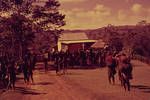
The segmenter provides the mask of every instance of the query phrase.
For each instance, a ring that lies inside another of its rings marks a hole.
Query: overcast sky
[[[60,10],[61,8],[62,13],[66,14],[66,19],[65,19],[67,23],[65,27],[63,28],[72,29],[90,29],[102,27],[108,25],[108,24],[119,25],[135,24],[141,20],[148,20],[146,21],[150,22],[150,0],[59,0],[61,4]]]

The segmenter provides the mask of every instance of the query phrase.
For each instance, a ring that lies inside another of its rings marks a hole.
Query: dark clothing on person
[[[8,75],[9,73],[8,77],[9,75],[9,82],[7,88],[9,89],[11,86],[14,90],[15,89],[16,75],[15,69],[15,65],[14,62],[11,62],[11,64],[8,70]]]
[[[33,77],[33,73],[32,68],[29,68],[29,80],[31,77],[32,84],[34,82]],[[31,66],[30,65],[30,67],[31,67]]]
[[[60,68],[59,67],[59,57],[58,52],[55,52],[53,56],[54,56],[54,60],[56,71],[56,73],[58,73]]]
[[[116,60],[111,56],[113,55],[108,55],[106,58],[106,62],[108,69],[108,79],[110,84],[112,79],[113,83],[115,83],[115,79],[114,75],[116,74],[116,69],[115,69],[117,65]]]
[[[44,53],[44,61],[45,71],[49,70],[48,69],[48,53],[46,53],[48,52]]]
[[[83,50],[80,51],[81,64],[83,66],[87,65],[86,64],[86,52]]]
[[[37,55],[35,53],[32,58],[32,68],[35,69],[35,67],[37,60]]]
[[[64,68],[64,55],[65,57],[64,52],[61,51],[59,54],[59,64],[60,70]]]
[[[64,64],[63,70],[64,74],[65,74],[69,65],[70,59],[70,52],[68,51],[64,53],[64,60],[63,64],[64,62],[63,66]]]
[[[32,83],[34,82],[33,79],[33,74],[34,64],[33,66],[34,62],[34,55],[30,55],[30,57],[28,63],[28,68],[29,80],[31,79]]]
[[[29,66],[25,63],[23,63],[22,66],[24,77],[24,79],[25,83],[29,82],[29,77],[28,70],[27,66]]]
[[[49,70],[48,69],[48,59],[46,58],[44,58],[44,61],[45,71]]]
[[[6,65],[3,60],[1,63],[1,79],[3,83],[4,87],[7,87],[7,83],[6,78],[7,70]]]

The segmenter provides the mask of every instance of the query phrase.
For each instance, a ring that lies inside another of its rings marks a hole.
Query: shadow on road
[[[55,83],[49,82],[41,82],[34,84],[35,85],[53,85]]]
[[[84,75],[81,73],[75,73],[67,72],[66,75]]]
[[[140,85],[132,85],[132,87],[140,90],[145,93],[150,93],[150,86]]]
[[[45,71],[44,67],[37,67],[33,70]],[[55,67],[49,66],[48,67],[47,71],[50,71],[55,70]]]
[[[36,95],[47,94],[45,93],[37,92],[37,90],[33,89],[26,88],[22,87],[16,87],[16,91],[22,94],[27,95]]]
[[[6,87],[6,85],[5,87],[3,83],[0,79],[0,92],[4,90],[3,89],[7,88]]]

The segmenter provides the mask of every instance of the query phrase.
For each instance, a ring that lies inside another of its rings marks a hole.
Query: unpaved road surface
[[[0,95],[0,100],[150,100],[150,66],[146,64],[136,61],[132,62],[134,66],[133,75],[134,79],[130,81],[132,85],[130,92],[124,90],[120,85],[120,83],[116,73],[116,81],[115,85],[111,85],[108,83],[107,76],[107,68],[88,69],[86,70],[77,69],[69,70],[68,71],[67,75],[56,76],[55,71],[49,71],[45,73],[43,69],[43,65],[41,64],[37,65],[38,69],[34,71],[34,84],[28,85],[24,84],[23,77],[22,75],[18,75],[19,78],[16,84],[16,89],[14,90],[3,91]]]

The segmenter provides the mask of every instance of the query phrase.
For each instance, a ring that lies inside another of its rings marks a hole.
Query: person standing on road
[[[32,56],[32,67],[34,70],[36,65],[37,59],[37,54],[33,53]]]
[[[8,72],[9,82],[7,88],[8,90],[10,88],[15,89],[16,76],[15,67],[15,61],[11,61],[10,64],[9,69],[8,67]]]
[[[58,60],[59,64],[59,72],[61,72],[61,70],[64,70],[64,52],[62,51],[60,51],[59,56],[59,62]]]
[[[29,79],[31,79],[32,83],[34,83],[33,74],[33,68],[31,60],[30,61],[28,67]]]
[[[57,50],[54,55],[54,61],[56,70],[56,74],[58,74],[60,68],[59,67],[59,52]]]
[[[27,61],[22,61],[22,64],[21,64],[23,72],[24,78],[24,82],[28,84],[29,84],[29,77],[28,70],[27,65],[28,67]]]
[[[108,68],[108,78],[110,85],[113,81],[113,85],[115,83],[115,79],[114,75],[116,74],[116,69],[115,69],[117,65],[116,61],[113,57],[111,53],[108,53],[108,54],[106,58],[106,64]]]
[[[29,84],[29,79],[30,75],[29,70],[29,63],[30,59],[29,54],[26,54],[23,61],[22,62],[22,68],[24,76],[24,82],[28,84],[27,85]]]
[[[3,57],[2,56],[1,65],[1,73],[2,71],[1,75],[2,73],[1,77],[2,83],[3,81],[3,86],[6,87],[7,87],[7,83],[6,79],[7,69],[6,59]]]
[[[44,61],[45,71],[48,71],[48,52],[45,52],[44,55]]]
[[[69,50],[67,50],[64,55],[64,64],[63,73],[66,74],[68,66],[69,66],[70,58],[70,54]]]

